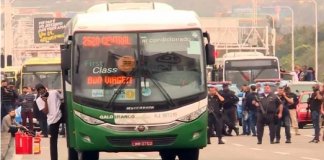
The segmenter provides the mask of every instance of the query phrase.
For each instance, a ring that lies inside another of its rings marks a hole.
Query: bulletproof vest
[[[220,112],[221,108],[221,103],[219,99],[215,94],[215,96],[209,95],[208,96],[208,108],[209,112],[213,112],[216,113]]]
[[[321,105],[323,103],[322,100],[315,99],[316,95],[315,93],[312,93],[311,97],[309,98],[308,103],[310,107],[311,111],[320,111]]]
[[[281,103],[279,99],[275,94],[271,93],[267,96],[264,95],[266,94],[261,94],[259,98],[262,105],[267,114],[276,114],[278,110],[278,107],[280,104]]]

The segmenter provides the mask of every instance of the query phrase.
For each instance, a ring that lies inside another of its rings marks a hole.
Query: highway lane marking
[[[235,143],[231,144],[238,147],[241,147],[245,145]]]
[[[136,154],[136,155],[141,158],[149,157],[147,155],[139,153]]]
[[[264,149],[256,148],[248,148],[250,149],[260,151]]]
[[[320,160],[320,159],[308,157],[300,157],[301,159],[310,160]]]
[[[283,152],[273,152],[276,154],[285,155],[289,155],[291,153]]]

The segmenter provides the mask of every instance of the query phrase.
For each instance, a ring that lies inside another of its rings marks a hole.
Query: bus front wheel
[[[179,151],[178,154],[179,160],[198,160],[199,158],[199,149],[193,148],[195,149],[184,149]]]
[[[77,151],[73,148],[68,148],[68,160],[98,160],[99,158],[99,152],[97,151]]]
[[[175,160],[176,156],[178,156],[179,160],[198,160],[199,158],[199,149],[193,148],[195,149],[186,149],[170,150],[164,150],[160,151],[160,155],[162,160]]]
[[[97,151],[84,151],[80,152],[79,150],[78,155],[78,160],[99,160],[99,152]]]

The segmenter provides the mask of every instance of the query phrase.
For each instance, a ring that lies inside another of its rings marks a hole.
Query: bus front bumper
[[[78,126],[73,133],[75,134],[69,138],[75,138],[75,149],[81,151],[111,151],[115,152],[130,151],[156,151],[166,149],[174,149],[197,148],[202,148],[206,146],[207,142],[207,114],[205,111],[202,115],[193,121],[189,122],[180,122],[170,128],[158,130],[149,130],[141,132],[135,129],[132,131],[120,131],[106,128],[101,125],[93,125],[86,123],[79,118],[78,117],[74,117],[75,126]]]

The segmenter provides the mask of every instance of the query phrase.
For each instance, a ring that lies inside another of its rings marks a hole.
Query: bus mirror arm
[[[207,32],[203,32],[203,38],[204,36],[207,40],[208,44],[210,44],[210,36],[208,32],[206,31]]]

